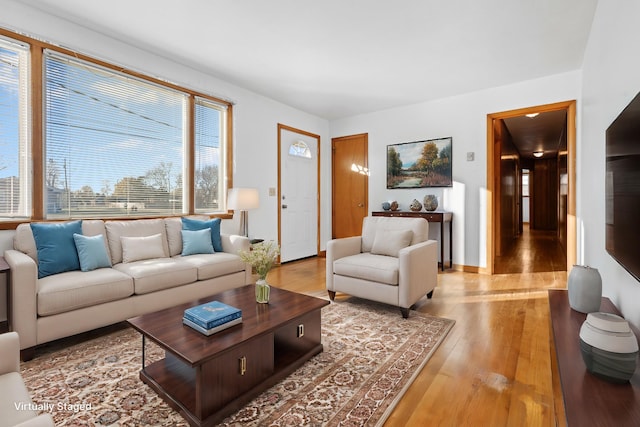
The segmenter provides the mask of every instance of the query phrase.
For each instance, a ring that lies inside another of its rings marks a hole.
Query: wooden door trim
[[[331,143],[332,156],[331,157],[332,164],[331,181],[332,189],[331,187],[332,207],[332,226],[331,235],[333,239],[335,236],[335,204],[334,200],[335,188],[335,170],[336,170],[334,157],[335,145],[337,141],[350,139],[353,138],[363,138],[364,142],[364,164],[362,166],[368,169],[368,133],[361,133],[359,134],[355,134],[332,138]],[[366,213],[369,213],[368,202],[368,196],[369,192],[368,185],[368,176],[365,181],[364,198],[364,208]]]
[[[576,100],[567,101],[494,113],[487,115],[487,176],[486,180],[487,188],[487,209],[486,213],[487,221],[486,268],[483,272],[493,274],[495,258],[494,250],[495,244],[495,208],[497,204],[495,198],[496,184],[495,180],[494,143],[494,130],[493,126],[494,120],[516,117],[531,113],[542,113],[552,111],[565,110],[567,114],[567,158],[568,180],[567,215],[567,273],[576,262],[577,250],[576,243],[577,239],[576,200]]]
[[[278,122],[277,127],[277,200],[277,240],[281,244],[281,202],[282,193],[281,184],[281,178],[282,162],[281,157],[282,131],[284,130],[313,138],[317,140],[316,149],[317,168],[316,177],[317,193],[316,197],[317,219],[317,234],[316,251],[319,256],[320,252],[320,239],[321,221],[320,198],[321,185],[320,174],[321,159],[320,158],[321,148],[320,150],[321,136],[316,134],[279,123]],[[280,261],[280,257],[278,257],[278,264]]]

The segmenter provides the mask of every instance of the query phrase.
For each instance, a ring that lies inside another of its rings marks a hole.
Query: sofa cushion
[[[122,262],[122,250],[121,237],[140,237],[151,236],[157,234],[162,234],[163,257],[169,257],[169,249],[166,234],[165,222],[161,219],[150,219],[146,220],[140,219],[141,220],[119,221],[106,221],[105,225],[107,237],[112,263],[114,265]]]
[[[212,244],[210,230],[206,229],[201,230],[181,230],[183,243],[183,247],[181,255],[185,256],[197,254],[213,254],[214,250]]]
[[[375,237],[372,247],[371,252],[373,254],[383,255],[387,256],[398,257],[399,251],[404,248],[408,247],[411,242],[414,233],[410,230],[396,231],[378,230]]]
[[[196,267],[190,264],[185,262],[180,258],[158,258],[126,263],[115,264],[113,268],[130,276],[134,279],[134,290],[135,294],[144,294],[160,290],[195,282],[198,276]]]
[[[62,273],[44,278],[38,281],[39,290],[37,300],[38,315],[43,316],[56,314],[111,301],[122,299],[132,295],[134,290],[132,278],[123,273],[110,268],[102,268],[87,272],[75,271]]]
[[[38,277],[41,278],[55,274],[68,271],[79,270],[80,266],[78,255],[74,240],[73,235],[82,233],[81,221],[70,221],[72,222],[52,223],[31,223],[31,227],[37,250],[38,262]]]
[[[161,234],[155,234],[155,235],[140,237],[133,237],[121,236],[122,255],[122,262],[125,263],[148,259],[161,258],[165,257],[165,253],[163,247],[163,240]]]
[[[223,251],[220,233],[221,218],[216,218],[209,220],[204,221],[196,219],[184,217],[182,219],[182,228],[185,230],[194,230],[211,229],[211,238],[213,247],[216,252],[221,252]]]
[[[73,235],[80,263],[81,271],[90,271],[99,268],[111,267],[111,262],[107,252],[106,242],[103,235],[100,234],[95,236],[85,236],[78,234]]]
[[[371,281],[383,283],[391,285],[398,285],[399,269],[399,262],[398,258],[368,253],[362,253],[337,259],[334,263],[334,274],[358,278]]]
[[[217,252],[213,254],[200,254],[187,256],[180,258],[185,262],[197,268],[198,276],[198,280],[204,280],[230,274],[245,270],[246,264],[242,261],[238,255],[230,254],[222,252]]]

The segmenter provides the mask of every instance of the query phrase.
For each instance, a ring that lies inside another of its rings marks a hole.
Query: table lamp
[[[255,209],[259,207],[259,197],[258,190],[254,188],[232,188],[228,190],[227,207],[233,210],[239,210],[241,215],[240,218],[240,229],[244,236],[248,238],[248,215],[247,211],[251,209]]]

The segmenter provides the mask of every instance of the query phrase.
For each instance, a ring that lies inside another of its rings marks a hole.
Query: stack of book
[[[238,324],[242,322],[242,310],[217,301],[212,301],[207,303],[189,308],[184,311],[183,320],[184,324],[208,336],[225,329]]]

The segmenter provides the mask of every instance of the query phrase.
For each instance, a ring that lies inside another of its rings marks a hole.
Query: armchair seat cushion
[[[16,372],[10,372],[0,376],[0,414],[2,414],[0,422],[0,426],[13,426],[34,418],[37,414],[35,411],[28,409],[32,401],[20,374]],[[24,404],[25,408],[17,409],[16,405]]]
[[[333,272],[338,275],[351,277],[397,286],[399,281],[399,262],[398,258],[370,253],[362,253],[337,259],[333,264]]]

